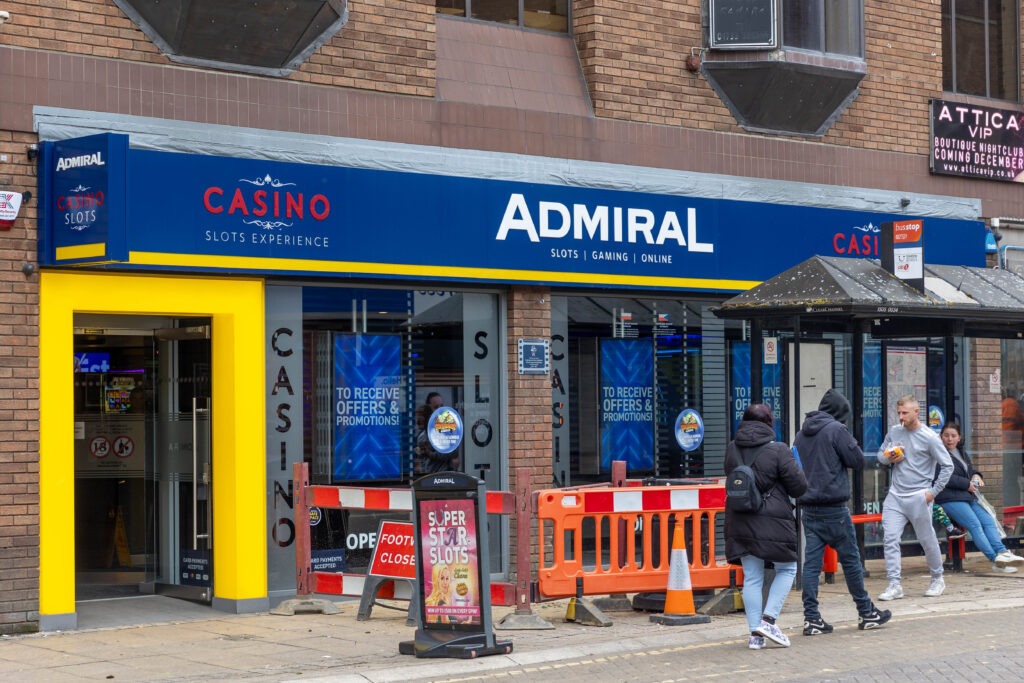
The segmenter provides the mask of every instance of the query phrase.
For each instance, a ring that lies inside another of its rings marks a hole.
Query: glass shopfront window
[[[726,421],[727,401],[721,379],[725,361],[724,330],[727,324],[709,311],[714,302],[671,299],[585,295],[566,295],[552,298],[552,399],[554,482],[556,486],[608,481],[613,460],[625,460],[629,478],[649,476],[679,478],[721,474],[721,461],[728,438]]]
[[[507,488],[502,461],[502,340],[500,330],[500,297],[493,292],[327,286],[268,286],[268,329],[275,329],[268,364],[271,422],[284,445],[288,434],[301,436],[291,444],[309,464],[313,484],[367,487],[403,487],[431,471],[457,470],[482,478],[492,491]],[[312,529],[314,570],[361,573],[367,570],[380,520],[408,521],[407,511],[325,510]],[[465,429],[460,447],[447,456],[433,452],[426,434],[431,413],[441,406],[455,410]],[[500,569],[501,525],[492,525],[491,568]],[[268,464],[272,477],[277,473],[276,446],[268,448]],[[301,350],[295,349],[296,338],[301,339]]]
[[[312,464],[312,476],[316,483],[348,485],[365,482],[390,485],[407,483],[432,469],[422,437],[429,414],[441,405],[455,408],[466,427],[466,437],[447,463],[454,469],[487,479],[491,487],[499,486],[499,376],[498,302],[497,295],[455,291],[304,287],[302,292],[305,357],[304,376],[308,378],[306,453]]]

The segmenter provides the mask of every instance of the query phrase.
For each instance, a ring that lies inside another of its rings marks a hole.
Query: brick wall
[[[294,81],[399,94],[432,97],[434,93],[435,5],[432,0],[370,0],[349,3],[349,21],[337,34],[318,50],[288,79]],[[3,7],[13,17],[0,33],[0,44],[57,52],[163,65],[171,63],[139,28],[110,0],[5,0]]]
[[[38,275],[23,273],[23,265],[36,263],[36,202],[34,197],[22,204],[21,215],[9,231],[0,233],[0,344],[0,634],[38,631],[39,503],[38,429],[39,393],[38,370]],[[33,135],[0,131],[0,190],[11,189],[18,191],[35,187],[35,167],[26,160],[26,145],[35,140]]]
[[[684,61],[693,48],[703,47],[701,0],[636,3],[611,0],[575,2],[574,33],[596,116],[665,125],[729,132],[744,132],[704,78],[686,71]],[[860,94],[823,139],[827,142],[861,148],[928,154],[928,99],[942,95],[940,4],[929,0],[909,0],[899,3],[865,0],[865,55],[869,73],[860,83]],[[725,59],[744,54],[717,52],[715,59]]]
[[[985,481],[984,495],[994,507],[1001,508],[1003,504],[1003,461],[1004,441],[1001,426],[1001,393],[993,393],[990,388],[990,378],[1001,369],[1001,341],[997,339],[973,339],[968,342],[971,369],[970,388],[971,433],[965,435],[967,446],[977,469],[983,473]],[[1015,450],[1021,449],[1018,437]],[[1008,472],[1009,476],[1015,476],[1016,472]]]
[[[735,132],[741,131],[734,118],[703,78],[686,70],[684,63],[692,47],[702,47],[701,0],[661,1],[638,3],[619,0],[579,0],[574,3],[573,29],[584,77],[591,95],[595,116],[648,123]]]
[[[525,467],[532,468],[531,491],[551,487],[553,478],[552,455],[551,378],[547,375],[519,375],[518,370],[518,338],[548,339],[551,333],[550,290],[544,287],[514,287],[508,295],[507,369],[508,387],[508,401],[507,405],[509,438],[508,461],[510,480],[514,487],[516,468]],[[513,518],[508,557],[515,558],[518,534]],[[531,566],[536,566],[536,543],[531,543]],[[535,525],[530,538],[537,538]],[[534,516],[530,524],[537,525]]]
[[[928,99],[942,97],[942,52],[940,4],[931,0],[907,0],[898,4],[881,0],[865,0],[865,56],[869,72],[861,82],[859,95],[824,138],[826,142],[868,149],[887,150],[896,149],[922,155],[930,155]]]

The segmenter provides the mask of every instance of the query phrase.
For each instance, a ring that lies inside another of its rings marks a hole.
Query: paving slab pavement
[[[373,683],[441,679],[471,672],[493,671],[590,655],[606,655],[669,646],[733,641],[745,637],[746,627],[741,613],[713,617],[709,625],[667,626],[651,623],[647,612],[607,613],[613,624],[604,628],[564,622],[567,600],[533,605],[533,612],[555,627],[549,630],[496,630],[496,638],[513,641],[513,653],[470,660],[417,658],[399,654],[399,642],[413,639],[414,629],[405,625],[405,603],[395,602],[396,610],[376,606],[369,621],[356,621],[358,601],[337,602],[339,615],[305,614],[282,616],[270,614],[228,615],[207,610],[194,612],[179,620],[144,625],[108,626],[74,631],[3,637],[0,641],[0,679],[26,681],[130,681],[134,682],[225,681],[344,683]],[[905,598],[878,606],[894,610],[894,624],[904,615],[1024,607],[1024,571],[1010,575],[991,572],[991,564],[973,553],[965,564],[966,573],[946,573],[947,592],[939,598],[924,598],[928,577],[923,558],[908,558],[904,563]],[[822,614],[837,627],[856,623],[856,612],[840,573],[833,584],[821,584]],[[792,637],[803,627],[798,587],[789,597],[778,624]],[[866,582],[870,595],[877,596],[886,585],[882,560],[870,560]],[[512,609],[496,607],[493,612],[495,624]]]

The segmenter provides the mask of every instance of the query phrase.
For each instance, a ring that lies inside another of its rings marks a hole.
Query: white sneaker
[[[903,590],[901,584],[896,582],[890,582],[889,586],[879,595],[879,599],[883,601],[889,601],[903,598],[904,596]]]
[[[993,563],[992,571],[1000,573],[1014,573],[1018,572],[1017,567],[1011,566],[1000,566]]]
[[[767,644],[765,638],[761,636],[757,635],[751,635],[748,640],[748,648],[754,650],[764,649],[767,648]]]
[[[777,625],[762,620],[755,632],[775,642],[783,647],[790,647],[790,641],[788,637],[779,629]]]
[[[938,577],[931,580],[931,582],[928,588],[924,593],[924,597],[938,597],[942,595],[945,589],[945,585],[943,577]]]
[[[1006,550],[996,556],[995,561],[996,565],[1001,567],[1008,566],[1017,566],[1024,565],[1024,558],[1015,554],[1008,550]]]

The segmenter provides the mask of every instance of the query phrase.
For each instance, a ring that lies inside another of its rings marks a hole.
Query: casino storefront
[[[101,131],[71,111],[38,116],[41,295],[40,628],[75,628],[77,600],[142,591],[196,600],[230,612],[261,611],[295,592],[292,465],[306,461],[314,483],[374,487],[407,487],[426,467],[419,442],[428,401],[434,394],[460,414],[464,432],[455,466],[506,491],[516,467],[534,466],[536,488],[607,480],[612,460],[626,460],[631,476],[687,477],[720,474],[722,451],[748,398],[750,332],[741,322],[718,320],[711,308],[815,254],[876,257],[878,225],[909,216],[871,212],[860,189],[817,187],[554,159],[204,126],[123,116]],[[983,265],[983,226],[976,215],[938,197],[914,195],[914,207],[927,226],[926,258],[937,263]],[[364,572],[382,514],[328,511],[311,530],[318,569]],[[505,522],[490,527],[491,572],[509,574],[512,531]],[[787,396],[785,353],[764,383],[783,430]],[[519,347],[547,356],[540,365],[520,362]],[[678,439],[680,419],[695,427],[690,440]],[[964,234],[976,237],[977,249],[965,248]]]

